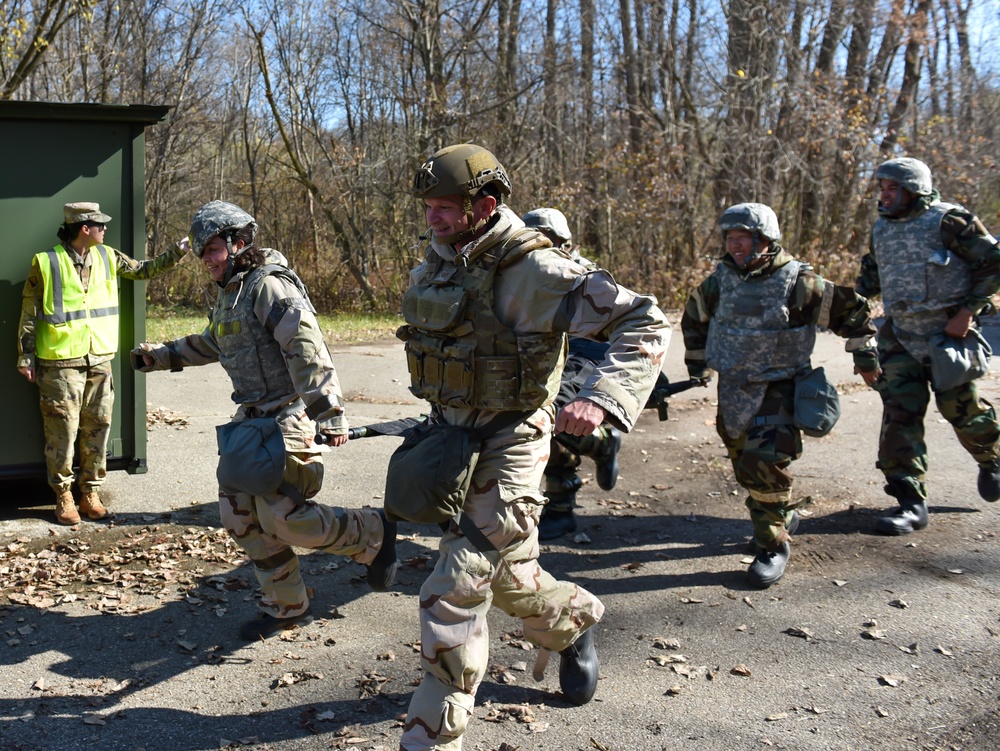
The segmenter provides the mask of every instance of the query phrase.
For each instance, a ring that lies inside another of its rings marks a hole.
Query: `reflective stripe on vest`
[[[89,354],[103,355],[115,353],[118,349],[119,309],[116,265],[108,248],[102,245],[91,248],[92,260],[89,289],[84,291],[81,279],[68,252],[60,245],[35,256],[43,284],[42,311],[36,322],[36,356],[46,360],[61,360],[83,357]]]

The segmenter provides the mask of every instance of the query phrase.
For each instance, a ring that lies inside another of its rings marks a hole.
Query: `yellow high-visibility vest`
[[[90,249],[92,260],[89,289],[85,290],[69,254],[61,244],[35,256],[43,284],[43,310],[36,320],[36,357],[46,360],[59,360],[83,357],[89,354],[101,355],[114,354],[118,348],[119,324],[119,305],[116,264],[111,250],[101,244]]]

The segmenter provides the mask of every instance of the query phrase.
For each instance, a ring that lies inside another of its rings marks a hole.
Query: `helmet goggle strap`
[[[465,230],[445,236],[437,237],[436,240],[442,244],[451,245],[460,242],[467,241],[471,241],[475,236],[489,221],[489,217],[485,217],[477,223],[474,218],[474,210],[471,198],[467,195],[463,195],[463,209],[465,213],[469,227]]]

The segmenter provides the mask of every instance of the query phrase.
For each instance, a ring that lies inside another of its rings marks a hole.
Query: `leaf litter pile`
[[[76,601],[93,610],[121,615],[135,614],[162,604],[162,600],[182,598],[193,604],[211,604],[212,595],[193,592],[201,585],[207,585],[206,593],[212,590],[247,588],[241,580],[220,574],[239,566],[245,561],[245,555],[223,529],[146,526],[139,529],[115,530],[89,541],[81,537],[57,537],[40,541],[17,539],[0,547],[0,602],[45,609]]]

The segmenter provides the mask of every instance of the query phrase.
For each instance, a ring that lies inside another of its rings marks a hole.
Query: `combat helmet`
[[[782,238],[776,215],[772,208],[764,204],[758,203],[742,203],[730,207],[724,211],[717,223],[725,236],[726,232],[733,230],[745,230],[751,232],[753,236],[753,251],[745,263],[750,264],[762,255],[759,250],[760,238],[765,238],[769,243],[769,248],[766,255],[775,255],[778,251],[777,243]]]
[[[933,191],[931,171],[927,164],[917,159],[908,157],[886,160],[878,168],[874,176],[875,180],[884,179],[893,181],[912,194],[922,196],[930,195]]]
[[[552,208],[537,208],[526,213],[523,218],[526,227],[536,229],[551,239],[555,245],[565,245],[572,242],[572,235],[565,215],[559,210]]]
[[[203,205],[196,213],[193,219],[189,233],[192,250],[199,259],[204,253],[205,245],[217,236],[223,236],[227,241],[230,253],[232,256],[232,237],[238,233],[246,245],[250,245],[256,235],[258,227],[253,217],[234,204],[216,200]]]
[[[500,195],[499,202],[511,194],[512,188],[510,180],[504,168],[490,151],[478,145],[466,143],[443,148],[434,153],[417,171],[413,183],[412,192],[415,197],[422,199],[461,195],[469,226],[468,230],[445,237],[436,238],[441,242],[449,244],[472,238],[485,224],[488,218],[475,223],[473,215],[472,198],[488,185],[495,185]]]

